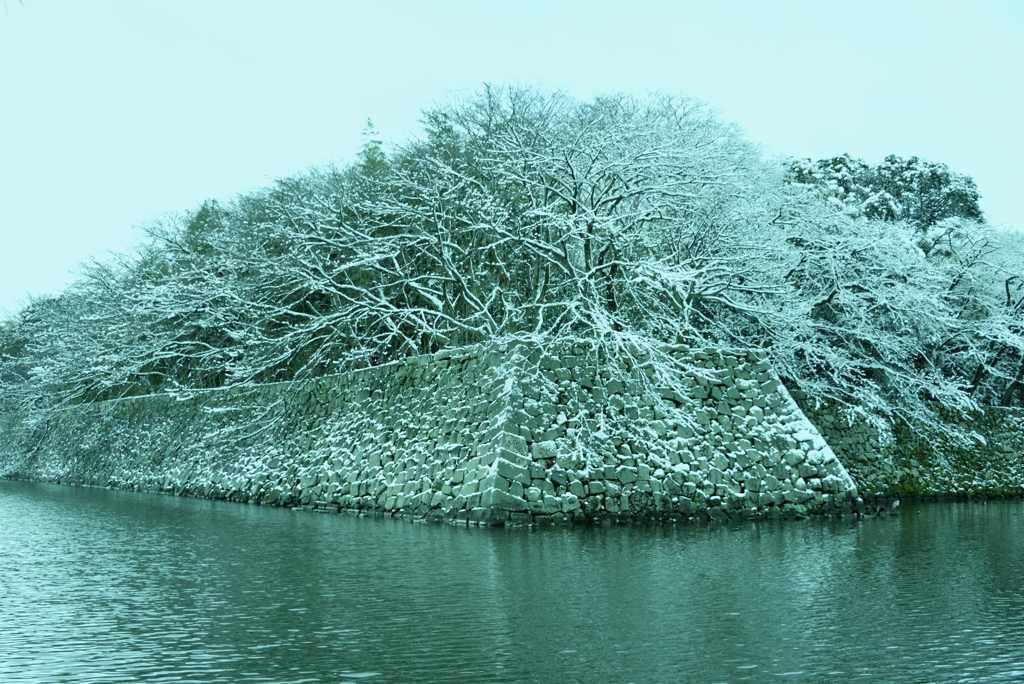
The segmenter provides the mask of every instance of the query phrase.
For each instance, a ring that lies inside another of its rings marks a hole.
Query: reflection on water
[[[461,528],[295,512],[219,502],[0,481],[0,682],[222,681],[227,682],[584,682],[895,681],[1019,681],[1024,679],[1024,506],[1020,501],[904,506],[900,518],[744,524],[736,526],[629,527],[523,530]]]

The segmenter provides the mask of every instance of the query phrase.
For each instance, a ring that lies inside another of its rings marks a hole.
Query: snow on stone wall
[[[955,445],[941,439],[929,441],[889,426],[873,424],[860,411],[842,412],[832,406],[815,401],[799,392],[793,392],[794,397],[806,416],[813,422],[848,470],[864,497],[921,497],[972,496],[995,497],[1024,495],[1024,409],[988,407],[958,426],[965,432],[974,431],[978,437],[972,446]],[[947,420],[963,420],[949,414]]]
[[[812,423],[805,417],[760,352],[667,347],[646,356],[639,352],[609,357],[584,342],[538,348],[513,342],[467,347],[302,383],[212,390],[181,396],[141,397],[72,408],[32,430],[8,427],[0,444],[0,476],[115,487],[270,504],[486,524],[564,523],[572,521],[709,518],[800,514],[846,509],[856,496],[855,483]]]

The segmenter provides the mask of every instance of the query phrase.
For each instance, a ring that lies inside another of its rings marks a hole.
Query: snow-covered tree
[[[815,163],[773,159],[702,103],[685,97],[608,95],[588,101],[534,89],[490,87],[425,111],[423,136],[387,150],[370,128],[359,159],[349,167],[314,169],[261,190],[150,224],[150,242],[137,253],[87,267],[80,281],[58,298],[38,302],[3,329],[0,381],[20,386],[25,405],[54,405],[137,393],[301,378],[482,341],[519,337],[541,345],[569,336],[619,352],[639,345],[654,354],[662,342],[764,348],[788,382],[816,396],[924,430],[942,429],[935,407],[967,410],[979,403],[1010,403],[1024,380],[1021,310],[1024,306],[1024,249],[981,221],[973,182],[939,164],[891,157],[875,168],[847,156]]]
[[[873,166],[844,154],[834,158],[815,161],[807,159],[796,160],[790,163],[790,173],[793,181],[814,188],[830,200],[846,208],[852,215],[891,221],[906,221],[924,235],[945,219],[956,217],[974,220],[982,219],[977,186],[969,176],[953,172],[944,164],[914,157],[904,158],[894,155],[887,156],[880,164]]]

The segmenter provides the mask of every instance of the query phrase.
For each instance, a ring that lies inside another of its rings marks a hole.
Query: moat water
[[[1021,501],[903,505],[900,517],[701,525],[526,530],[455,527],[302,512],[147,494],[0,481],[0,682],[557,682],[979,682],[1024,681],[1024,505]]]

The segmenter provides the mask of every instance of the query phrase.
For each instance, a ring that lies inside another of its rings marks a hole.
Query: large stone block
[[[572,493],[567,493],[562,495],[561,500],[561,513],[570,513],[580,508],[581,504],[579,496]]]
[[[496,432],[491,442],[494,447],[507,450],[512,453],[523,456],[527,456],[529,452],[526,440],[521,435],[515,434],[502,430]]]
[[[508,518],[508,512],[504,510],[486,506],[474,507],[469,511],[468,520],[474,524],[494,526],[497,525],[503,525]]]
[[[638,477],[636,468],[625,466],[619,466],[616,470],[617,477],[622,484],[629,484],[637,482]]]
[[[494,488],[490,488],[481,493],[480,505],[484,507],[489,507],[509,511],[528,511],[528,506],[527,501],[520,497],[514,496],[506,491]]]

